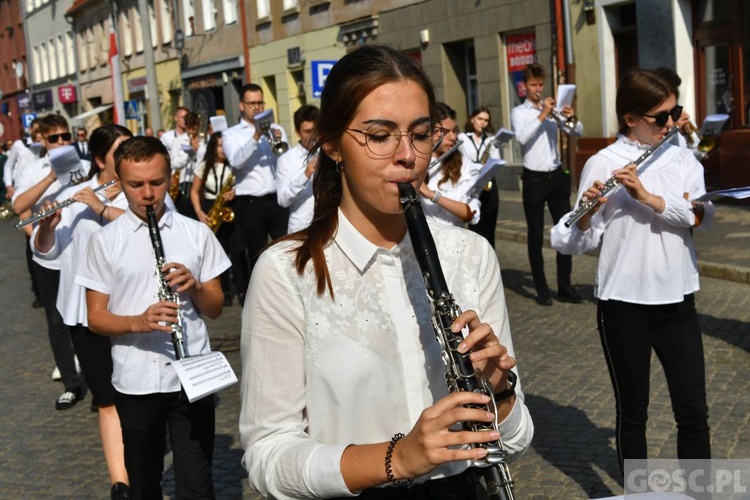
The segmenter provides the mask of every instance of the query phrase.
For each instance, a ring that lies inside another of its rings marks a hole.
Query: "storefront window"
[[[718,44],[704,47],[705,75],[706,88],[705,97],[705,108],[707,114],[711,114],[722,113],[731,114],[733,110],[733,102],[730,75],[730,44]]]
[[[731,12],[732,2],[725,0],[700,0],[698,3],[697,20],[699,25],[702,25],[716,23],[727,23],[731,22]]]

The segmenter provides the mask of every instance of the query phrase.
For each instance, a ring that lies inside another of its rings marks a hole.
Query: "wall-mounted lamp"
[[[583,5],[583,9],[586,13],[594,11],[595,7],[595,1],[593,0],[584,0]]]
[[[424,29],[420,31],[420,42],[423,48],[427,47],[429,45],[430,41],[430,33],[428,29]]]

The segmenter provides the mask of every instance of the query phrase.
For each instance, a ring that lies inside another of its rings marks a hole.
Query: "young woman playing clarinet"
[[[489,404],[491,397],[471,392],[449,392],[444,377],[446,368],[431,323],[431,309],[401,207],[398,183],[411,183],[416,189],[423,181],[434,148],[443,132],[434,122],[435,93],[424,72],[397,51],[383,46],[366,45],[344,56],[330,71],[321,99],[320,115],[314,134],[321,151],[314,179],[315,209],[310,228],[286,237],[262,253],[253,273],[243,315],[242,338],[243,375],[240,431],[250,483],[264,495],[275,498],[341,498],[361,494],[361,498],[479,498],[468,467],[472,460],[486,456],[484,448],[468,446],[502,438],[511,461],[529,447],[534,428],[518,384],[511,390],[515,359],[497,257],[484,239],[466,230],[440,224],[431,225],[448,283],[467,310],[455,319],[452,331],[468,333],[458,348],[461,352],[471,351],[470,360],[498,393],[497,414],[464,406]],[[500,432],[452,431],[457,421],[485,422],[498,418]]]
[[[710,445],[702,342],[693,295],[699,288],[699,277],[691,230],[712,218],[713,206],[690,202],[705,193],[703,168],[689,150],[666,144],[654,152],[637,168],[631,163],[664,137],[680,117],[681,109],[676,103],[676,89],[654,72],[637,69],[624,77],[617,92],[616,107],[620,131],[616,142],[589,159],[582,173],[578,194],[579,202],[599,198],[597,206],[569,228],[565,227],[566,216],[552,229],[552,244],[558,251],[569,254],[583,253],[601,246],[595,289],[598,305],[597,321],[601,340],[615,395],[617,453],[622,467],[626,459],[648,458],[646,434],[651,352],[655,351],[665,372],[678,429],[677,457],[687,459],[710,459]],[[613,172],[622,187],[606,197],[598,196]]]

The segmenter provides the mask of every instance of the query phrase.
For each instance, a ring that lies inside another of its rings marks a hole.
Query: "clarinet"
[[[578,221],[585,215],[596,207],[600,198],[607,196],[617,190],[621,185],[616,176],[612,176],[604,183],[604,187],[598,197],[581,202],[576,210],[572,212],[564,223],[566,229]],[[641,156],[631,163],[637,167],[665,144],[679,131],[679,127],[673,127],[660,141],[652,146],[644,152]]]
[[[453,333],[450,326],[461,311],[448,289],[438,256],[436,247],[414,187],[408,183],[398,183],[400,200],[404,210],[407,226],[418,263],[424,279],[433,314],[432,323],[438,341],[442,349],[442,356],[447,368],[445,378],[450,392],[466,391],[481,393],[490,397],[490,402],[486,405],[471,405],[472,408],[479,408],[497,414],[497,409],[493,395],[493,388],[487,379],[479,377],[469,358],[469,352],[462,354],[456,350],[463,339],[461,333]],[[491,442],[473,445],[487,449],[487,455],[483,458],[474,461],[473,465],[480,469],[489,497],[494,500],[514,500],[513,483],[506,460],[507,453],[501,439]],[[461,422],[462,426],[465,430],[477,431],[498,430],[497,417],[492,423]]]
[[[183,335],[183,327],[181,317],[179,313],[180,302],[179,295],[172,291],[166,278],[167,272],[160,271],[166,263],[166,261],[155,212],[153,206],[147,206],[146,211],[147,219],[151,241],[154,252],[156,263],[155,273],[158,278],[158,297],[160,301],[168,301],[176,303],[178,307],[178,317],[177,322],[171,324],[171,338],[175,353],[176,359],[180,360],[187,357],[184,344]]]

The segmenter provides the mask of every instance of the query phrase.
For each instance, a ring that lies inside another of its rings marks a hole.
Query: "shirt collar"
[[[339,209],[338,226],[336,234],[333,239],[340,249],[362,274],[377,252],[384,252],[396,256],[402,253],[404,247],[411,247],[411,241],[407,232],[403,240],[390,250],[379,247],[363,236],[351,223]]]
[[[148,224],[135,215],[129,206],[123,215],[123,217],[127,226],[132,232],[136,232],[142,226],[147,228]],[[165,211],[161,219],[159,220],[158,225],[160,229],[164,227],[171,227],[173,220],[173,212],[169,207],[165,205]]]
[[[527,98],[525,100],[523,105],[528,109],[540,110],[539,109],[539,107],[533,103]]]

